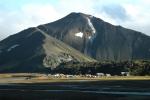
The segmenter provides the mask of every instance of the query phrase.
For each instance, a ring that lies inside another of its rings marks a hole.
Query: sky
[[[55,21],[67,15],[72,12],[80,12],[98,17],[105,21],[115,25],[120,25],[126,28],[127,28],[139,31],[146,34],[150,36],[150,0],[0,0],[0,41],[8,36],[30,27],[34,27],[43,24]]]

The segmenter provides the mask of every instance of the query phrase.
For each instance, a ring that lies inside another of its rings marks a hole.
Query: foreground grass
[[[126,92],[124,91],[133,92],[150,92],[150,76],[115,76],[107,77],[89,78],[85,77],[71,78],[56,78],[48,77],[43,74],[30,74],[26,73],[14,74],[10,73],[8,74],[0,74],[0,83],[2,83],[0,86],[0,100],[51,100],[150,100],[150,96],[132,95],[123,95],[105,94],[97,93],[79,92],[82,91],[99,91],[99,89],[105,88],[104,91],[113,91],[117,91]],[[61,92],[56,90],[73,90],[71,91],[65,91]],[[16,83],[12,85],[6,83]],[[53,91],[46,91],[48,90],[55,90]],[[26,78],[30,77],[30,79]],[[76,88],[73,87],[75,86]]]
[[[48,77],[43,74],[33,73],[8,73],[6,74],[0,74],[0,83],[40,83],[45,82],[43,83],[48,82],[71,82],[86,81],[113,81],[117,80],[115,81],[120,80],[120,81],[122,80],[126,81],[131,80],[150,80],[150,76],[111,76],[107,77],[107,76],[92,78],[82,77],[64,78],[60,78]]]

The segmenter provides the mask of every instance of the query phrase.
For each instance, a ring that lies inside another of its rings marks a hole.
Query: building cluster
[[[105,77],[111,77],[112,75],[108,73],[106,74],[102,73],[98,73],[95,75],[88,74],[82,75],[76,75],[62,74],[58,73],[56,74],[49,74],[45,75],[48,77],[55,78],[83,78],[81,77],[86,78],[92,78]],[[121,76],[129,76],[129,72],[121,72]]]
[[[39,77],[41,79],[56,78],[76,78],[74,79],[83,78],[95,78],[108,77],[115,76],[117,75],[112,75],[108,73],[104,74],[106,73],[96,73],[96,75],[87,74],[83,75],[82,74],[80,75],[75,75],[63,74],[59,73],[55,74],[39,74],[33,73],[31,74],[32,73],[28,74],[25,76],[27,80],[31,79],[32,78]],[[129,72],[121,72],[119,76],[130,76]]]

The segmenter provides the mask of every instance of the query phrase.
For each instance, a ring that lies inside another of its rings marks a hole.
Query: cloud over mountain
[[[1,26],[0,33],[0,39],[2,39],[13,33],[15,33],[22,30],[22,29],[34,26],[45,23],[54,21],[63,17],[67,14],[71,12],[81,12],[93,15],[99,17],[104,20],[113,24],[117,25],[121,25],[125,27],[134,29],[150,35],[150,28],[149,30],[150,24],[149,25],[150,21],[149,19],[150,15],[150,10],[148,9],[150,4],[149,0],[138,0],[134,1],[128,0],[115,0],[111,1],[93,0],[87,0],[83,1],[79,0],[60,0],[56,1],[52,0],[22,0],[18,2],[18,0],[13,0],[13,2],[11,1],[6,0],[0,2],[0,7],[1,5],[0,12],[0,28]]]

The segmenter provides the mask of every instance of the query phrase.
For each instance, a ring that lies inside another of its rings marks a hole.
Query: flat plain
[[[9,73],[11,74],[0,74],[0,100],[150,100],[150,77],[148,76],[117,76],[103,77],[89,78],[85,77],[71,78],[54,78],[54,77],[43,74],[31,73],[33,74],[23,73],[17,74],[13,74]]]

